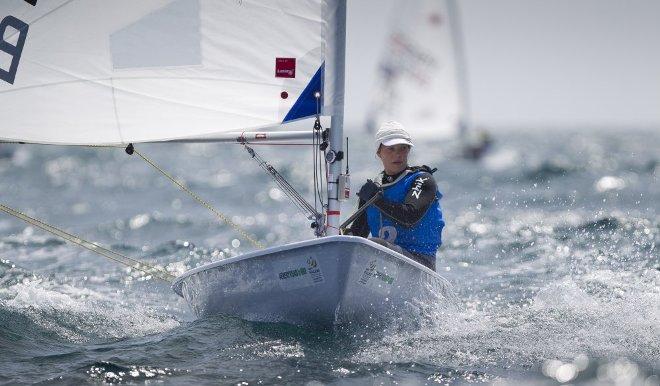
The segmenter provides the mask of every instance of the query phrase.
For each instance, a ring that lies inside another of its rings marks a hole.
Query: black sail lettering
[[[27,36],[29,25],[12,16],[6,16],[0,23],[0,50],[8,54],[12,57],[11,63],[8,70],[0,68],[0,79],[13,85],[21,56]],[[4,37],[7,27],[12,27],[17,30],[19,34],[17,42],[15,46],[4,40]]]

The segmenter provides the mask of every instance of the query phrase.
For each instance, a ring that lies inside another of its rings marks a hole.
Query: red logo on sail
[[[275,77],[284,78],[295,78],[296,62],[296,58],[276,58],[275,69]]]

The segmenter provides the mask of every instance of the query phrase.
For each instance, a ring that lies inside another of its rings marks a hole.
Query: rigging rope
[[[125,149],[128,154],[131,155],[135,153],[147,163],[162,174],[183,191],[191,196],[196,201],[213,213],[217,217],[231,227],[242,236],[246,239],[251,242],[254,247],[263,249],[264,245],[262,244],[223,214],[201,198],[173,177],[149,158],[144,155],[136,149],[133,144],[129,144],[129,146]],[[89,147],[110,148],[120,148],[124,149],[125,148],[117,146],[95,145],[89,145]]]
[[[58,228],[31,217],[26,214],[1,204],[0,205],[0,210],[52,234],[100,255],[162,280],[171,283],[175,278],[175,276],[160,268],[108,249],[96,243],[88,241]],[[138,151],[131,144],[131,150],[130,154],[134,152],[148,164],[157,170],[182,190],[188,194],[199,203],[211,211],[215,215],[253,244],[256,248],[265,248],[262,244],[232,221],[177,180],[147,157]],[[89,145],[89,147],[106,148],[122,148],[117,146],[93,145]]]
[[[10,215],[22,220],[43,230],[100,255],[144,273],[148,275],[152,275],[157,278],[169,283],[172,283],[175,277],[163,269],[124,255],[106,248],[96,243],[85,240],[79,237],[29,216],[21,212],[0,204],[0,210]]]
[[[278,185],[296,206],[299,210],[311,220],[316,220],[322,216],[310,203],[306,201],[303,196],[292,187],[289,183],[273,166],[269,164],[263,159],[250,147],[244,144],[246,150],[265,172],[269,174]]]
[[[251,242],[254,247],[263,249],[264,245],[257,241],[254,237],[250,235],[238,225],[236,224],[227,217],[186,187],[182,183],[178,181],[168,173],[157,165],[151,160],[133,147],[133,151],[147,163],[158,171],[176,185],[182,190],[203,206],[209,210],[217,217],[233,228],[236,231],[246,239]]]

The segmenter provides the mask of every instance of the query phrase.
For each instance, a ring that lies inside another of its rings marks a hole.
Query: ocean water
[[[570,384],[658,385],[660,381],[660,183],[660,133],[649,131],[592,131],[543,134],[532,131],[496,132],[494,149],[478,163],[458,158],[452,143],[418,143],[410,161],[435,166],[447,225],[438,259],[438,272],[450,281],[458,300],[457,310],[430,309],[415,325],[393,325],[377,331],[346,328],[324,331],[279,324],[256,323],[225,316],[196,319],[186,304],[163,283],[83,250],[4,214],[0,215],[0,384],[265,384]],[[2,144],[0,159],[0,202],[85,238],[178,273],[202,264],[252,250],[252,246],[137,157],[116,149]],[[136,147],[268,246],[312,238],[308,222],[240,146],[216,144],[161,144]],[[254,147],[310,199],[312,154],[307,147]],[[354,189],[380,169],[368,139],[352,134],[349,158]],[[346,218],[357,203],[354,199],[342,211]]]

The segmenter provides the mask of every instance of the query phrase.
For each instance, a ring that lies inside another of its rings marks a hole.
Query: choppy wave
[[[353,384],[375,383],[428,384],[472,383],[531,384],[554,382],[594,384],[657,384],[660,352],[660,271],[657,169],[658,133],[615,135],[578,133],[550,138],[518,133],[495,143],[494,153],[478,163],[443,158],[437,147],[416,144],[413,162],[437,166],[447,224],[437,270],[452,283],[457,295],[457,309],[439,309],[432,304],[414,305],[423,313],[376,330],[353,325],[333,331],[308,330],[282,324],[250,323],[226,316],[195,320],[184,302],[165,285],[6,217],[0,224],[0,312],[0,383],[37,382],[61,384],[90,383],[238,383],[303,384],[310,382]],[[7,205],[21,209],[71,232],[178,274],[207,262],[250,251],[252,246],[156,173],[122,151],[16,146],[11,158],[0,162],[0,190]],[[242,227],[270,246],[312,237],[307,223],[240,149],[208,145],[145,145],[143,150]],[[273,161],[308,195],[308,155],[279,149],[263,150],[263,156]],[[368,145],[352,142],[351,165],[358,176],[370,177],[379,165]],[[353,200],[343,207],[346,216],[356,204]]]
[[[3,314],[3,325],[0,330],[23,336],[35,336],[57,338],[56,341],[81,343],[94,341],[124,339],[162,332],[179,325],[179,321],[169,315],[160,313],[154,309],[136,304],[131,304],[129,308],[124,305],[122,293],[99,292],[89,288],[82,288],[69,284],[62,284],[51,278],[41,277],[19,268],[5,259],[0,267],[0,310]],[[17,325],[12,324],[18,315],[25,322]]]
[[[542,164],[530,170],[525,173],[525,178],[532,181],[547,181],[554,178],[564,177],[570,175],[578,170],[578,167],[566,161],[549,160],[542,163]]]
[[[604,358],[622,356],[636,359],[650,365],[656,364],[660,348],[660,292],[644,286],[644,282],[632,277],[622,279],[612,271],[598,271],[578,283],[568,278],[546,285],[525,305],[508,305],[505,312],[501,308],[489,307],[436,315],[433,325],[407,334],[390,334],[379,344],[361,351],[355,359],[368,362],[404,362],[409,361],[449,366],[455,368],[467,367],[498,368],[510,366],[531,367],[547,358],[570,359],[582,354],[597,358]]]
[[[38,235],[33,235],[34,229],[28,227],[19,235],[13,235],[1,238],[0,243],[8,244],[6,245],[11,248],[22,247],[31,247],[42,248],[58,246],[65,244],[65,242],[61,239],[53,236],[40,234]]]

